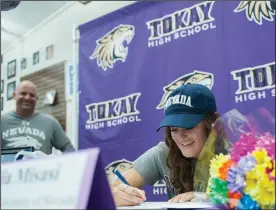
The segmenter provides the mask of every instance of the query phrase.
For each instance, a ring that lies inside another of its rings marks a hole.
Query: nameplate
[[[1,164],[1,208],[4,209],[80,209],[86,209],[88,204],[93,180],[93,178],[99,155],[99,149],[94,148],[92,149],[85,150],[78,152],[65,154],[61,156],[56,156],[38,160],[21,161],[12,163]]]

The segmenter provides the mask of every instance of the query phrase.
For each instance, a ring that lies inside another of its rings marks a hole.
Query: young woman
[[[130,186],[123,184],[119,181],[113,184],[112,189],[115,201],[117,206],[137,205],[145,201],[146,197],[144,191],[140,190],[145,184],[152,185],[161,179],[165,180],[167,187],[167,191],[170,202],[181,202],[192,201],[204,198],[209,176],[209,167],[211,158],[216,154],[220,153],[227,154],[227,142],[225,138],[224,132],[218,133],[214,128],[214,123],[218,121],[218,117],[215,99],[212,93],[207,87],[197,84],[188,84],[178,88],[171,93],[167,100],[165,108],[165,118],[158,129],[165,127],[165,142],[161,142],[156,146],[147,151],[134,162],[134,167],[124,175]]]

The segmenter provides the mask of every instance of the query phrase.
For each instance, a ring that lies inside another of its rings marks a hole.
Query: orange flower
[[[230,208],[234,208],[237,207],[238,204],[240,199],[241,199],[242,195],[241,193],[237,192],[231,193],[230,189],[229,191],[228,189],[227,196],[229,199],[229,204]]]
[[[227,178],[228,172],[230,167],[234,164],[236,163],[231,160],[227,160],[226,162],[222,164],[222,165],[219,169],[219,178],[223,180],[226,180]]]

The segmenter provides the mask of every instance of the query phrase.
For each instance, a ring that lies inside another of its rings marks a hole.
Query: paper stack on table
[[[141,204],[136,206],[118,207],[116,208],[119,209],[153,209],[151,210],[158,209],[198,209],[203,208],[201,209],[208,208],[213,208],[215,207],[211,205],[213,204],[207,203],[193,202],[179,203],[161,202],[145,202]]]

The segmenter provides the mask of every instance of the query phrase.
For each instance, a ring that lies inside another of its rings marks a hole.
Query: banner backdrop
[[[144,152],[163,140],[163,131],[155,132],[163,117],[163,108],[166,100],[171,91],[183,84],[198,83],[208,86],[215,93],[219,113],[223,114],[234,108],[235,112],[245,116],[254,126],[256,130],[274,132],[275,112],[275,21],[275,5],[267,1],[256,2],[246,1],[221,2],[217,1],[187,1],[171,2],[139,2],[80,26],[79,65],[80,70],[79,79],[80,96],[79,101],[79,148],[101,147],[104,161],[109,179],[113,179],[113,170],[118,169],[123,172],[130,168],[133,161]],[[167,200],[165,180],[161,180],[152,187],[146,187],[148,200]]]

